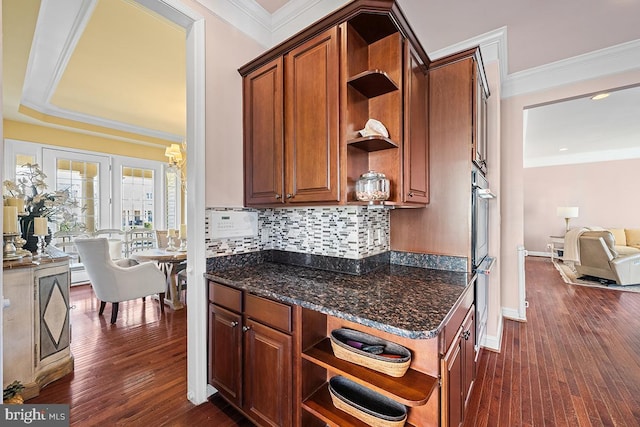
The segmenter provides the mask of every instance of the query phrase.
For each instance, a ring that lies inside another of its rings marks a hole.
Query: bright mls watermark
[[[2,405],[0,413],[0,425],[5,426],[26,426],[59,427],[67,427],[70,425],[69,420],[69,405],[59,404],[53,404],[49,405],[45,404],[24,404],[22,405]]]

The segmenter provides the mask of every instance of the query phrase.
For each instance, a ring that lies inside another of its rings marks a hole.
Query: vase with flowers
[[[46,176],[38,164],[25,164],[22,168],[15,181],[7,180],[3,181],[3,196],[5,203],[9,199],[24,200],[24,211],[20,215],[20,221],[22,238],[25,239],[24,249],[34,252],[37,247],[38,238],[34,234],[35,217],[47,218],[48,222],[58,223],[58,228],[62,230],[84,230],[85,224],[78,221],[78,213],[84,210],[71,195],[69,189],[53,191],[49,191],[45,181]],[[50,241],[51,237],[47,234],[46,241]]]

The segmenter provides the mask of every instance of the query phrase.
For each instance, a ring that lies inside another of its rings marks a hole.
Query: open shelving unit
[[[423,363],[432,353],[438,367],[437,340],[411,340],[386,334],[378,330],[359,325],[354,325],[337,318],[310,310],[302,309],[302,339],[300,356],[302,367],[302,400],[301,405],[308,418],[308,425],[314,425],[344,426],[363,426],[367,425],[349,414],[335,407],[328,390],[329,379],[337,375],[342,376],[386,397],[406,406],[408,415],[407,426],[419,425],[437,415],[437,408],[439,385],[437,371],[433,371]],[[339,327],[344,327],[361,330],[366,333],[399,343],[412,351],[412,362],[402,377],[394,377],[367,367],[336,357],[329,337],[331,330]]]
[[[347,199],[349,203],[358,203],[355,196],[355,185],[360,175],[371,170],[383,173],[390,181],[390,203],[398,203],[401,191],[403,112],[403,51],[404,39],[389,16],[370,13],[362,13],[349,20],[344,26],[346,36],[343,46],[346,50],[343,61],[342,82],[346,91],[345,126],[343,127],[347,161]],[[381,122],[388,131],[389,137],[377,136],[360,137],[358,130],[362,129],[370,118]]]

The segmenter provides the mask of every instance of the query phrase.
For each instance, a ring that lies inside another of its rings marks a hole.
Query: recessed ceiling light
[[[591,97],[592,100],[600,100],[608,97],[609,95],[609,93],[600,93]]]
[[[558,150],[562,152],[564,151],[566,151],[570,150],[566,147],[563,147]]]

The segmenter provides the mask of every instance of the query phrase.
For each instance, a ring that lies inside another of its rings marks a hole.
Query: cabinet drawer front
[[[256,320],[262,323],[287,332],[292,332],[291,307],[287,305],[250,294],[247,294],[245,301],[245,313],[248,317]]]
[[[209,282],[209,298],[211,302],[234,311],[237,312],[241,312],[242,306],[242,292],[243,291],[213,282]]]

